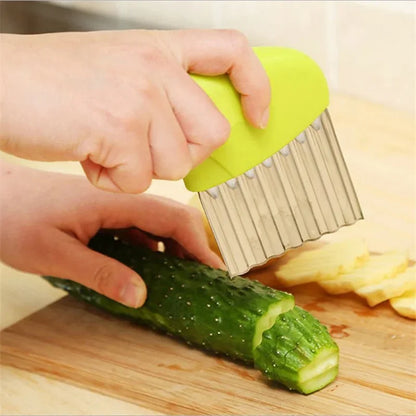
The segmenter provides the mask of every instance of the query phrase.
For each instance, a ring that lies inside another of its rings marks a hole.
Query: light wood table
[[[330,108],[331,115],[347,161],[366,219],[325,238],[329,240],[345,238],[350,235],[365,237],[371,250],[379,252],[395,249],[407,249],[412,259],[416,260],[416,153],[415,119],[411,115],[345,96],[333,96]],[[126,414],[150,415],[156,414],[151,410],[34,374],[1,365],[1,414],[105,414],[109,415]],[[15,271],[1,264],[1,309],[0,326],[4,328],[60,298],[63,294],[35,276]],[[154,183],[149,191],[185,202],[192,196],[184,187],[182,182],[175,183],[159,181]],[[53,170],[69,173],[83,173],[77,163],[40,163],[16,161],[44,169]]]

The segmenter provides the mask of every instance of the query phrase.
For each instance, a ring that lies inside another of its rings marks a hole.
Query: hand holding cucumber
[[[25,36],[17,35],[4,35],[0,36],[3,62],[0,78],[1,106],[0,150],[31,160],[71,160],[80,162],[90,182],[100,188],[117,192],[137,193],[145,191],[153,178],[176,180],[182,178],[226,140],[229,134],[228,122],[205,93],[187,73],[213,75],[228,73],[233,84],[240,93],[242,106],[247,119],[255,126],[264,127],[267,122],[270,88],[266,73],[243,35],[237,31],[220,30],[155,31],[136,30],[75,33],[63,33]]]
[[[44,172],[8,164],[1,162],[0,179],[2,186],[2,196],[0,202],[0,225],[1,233],[0,256],[2,261],[17,269],[37,274],[50,274],[73,280],[128,306],[140,307],[146,299],[146,287],[140,276],[130,268],[111,258],[85,247],[99,229],[124,229],[130,227],[137,227],[131,238],[154,248],[158,240],[166,240],[166,248],[176,255],[194,258],[215,267],[224,267],[218,256],[210,250],[203,227],[201,215],[198,210],[165,198],[148,195],[114,194],[94,188],[83,177]]]

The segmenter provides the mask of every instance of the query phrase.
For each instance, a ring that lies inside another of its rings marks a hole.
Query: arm
[[[243,35],[239,32],[225,30],[153,31],[129,31],[66,33],[35,35],[1,35],[2,60],[0,86],[0,149],[20,157],[37,160],[66,160],[79,161],[91,183],[106,190],[135,193],[143,192],[154,178],[175,180],[183,177],[194,167],[210,155],[213,150],[225,142],[229,133],[229,124],[207,96],[189,76],[188,72],[208,75],[229,74],[231,81],[240,93],[243,110],[248,120],[257,127],[263,127],[267,124],[270,89],[267,75]]]

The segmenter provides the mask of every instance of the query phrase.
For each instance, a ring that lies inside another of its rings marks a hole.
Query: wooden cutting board
[[[134,403],[150,410],[171,415],[220,414],[224,415],[293,414],[401,414],[416,414],[415,389],[416,356],[415,351],[415,323],[399,316],[385,303],[371,309],[355,295],[328,296],[315,284],[301,286],[293,290],[298,304],[311,312],[327,326],[340,347],[340,372],[336,381],[321,391],[308,396],[291,392],[267,382],[258,371],[189,347],[179,341],[102,312],[68,296],[1,332],[1,363],[55,378]],[[272,269],[251,273],[252,277],[274,286]]]

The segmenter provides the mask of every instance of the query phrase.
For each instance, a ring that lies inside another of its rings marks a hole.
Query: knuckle
[[[115,149],[120,149],[127,144],[134,143],[137,139],[138,132],[142,131],[143,127],[146,123],[143,112],[135,111],[130,108],[122,108],[112,111],[108,110],[104,112],[102,126],[97,132],[81,142],[78,148],[80,153],[79,158],[92,156],[95,159],[103,161],[114,155]]]
[[[179,169],[174,169],[176,170],[170,170],[165,173],[167,174],[161,175],[163,179],[172,181],[176,181],[181,179],[187,175],[188,171],[185,172]]]
[[[79,160],[85,160],[90,159],[97,163],[105,163],[105,160],[111,152],[111,141],[107,140],[106,136],[102,135],[99,135],[88,138],[90,139],[84,141],[78,148],[79,154]]]
[[[112,262],[106,262],[99,266],[92,277],[92,283],[93,289],[109,297],[113,297],[117,295],[118,289],[115,270],[116,268]]]
[[[138,44],[137,56],[139,57],[141,63],[151,68],[156,68],[160,69],[166,64],[167,58],[163,52],[159,48],[153,44]]]
[[[152,80],[146,77],[136,81],[135,89],[137,100],[137,104],[136,104],[141,111],[144,109],[149,107],[149,103],[151,103],[155,101],[157,94],[157,90],[156,86]],[[136,116],[137,118],[137,113]]]
[[[177,166],[177,167],[173,173],[172,171],[172,180],[179,180],[185,177],[189,172],[192,168],[192,164],[190,159],[187,160],[187,161]]]
[[[174,181],[179,180],[185,177],[189,172],[192,168],[192,163],[189,158],[181,163],[170,164],[160,168],[158,171],[158,177],[161,179],[170,180]]]
[[[136,194],[145,192],[150,186],[152,181],[152,177],[150,171],[148,173],[144,173],[140,176],[135,184],[133,184],[132,188],[129,193],[133,193]]]
[[[227,29],[226,32],[229,38],[229,40],[232,46],[233,50],[239,53],[249,48],[249,43],[247,37],[241,32],[237,30],[233,29]]]
[[[207,137],[207,141],[212,147],[216,148],[224,144],[227,140],[230,134],[231,130],[231,128],[229,123],[224,117],[220,122],[216,123],[212,130],[211,134]]]

